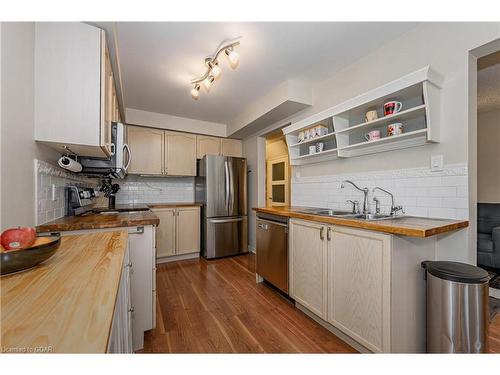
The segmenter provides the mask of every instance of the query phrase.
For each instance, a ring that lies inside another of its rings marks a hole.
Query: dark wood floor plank
[[[353,349],[294,307],[290,301],[268,286],[255,283],[255,255],[241,256],[210,261],[199,259],[160,264],[157,269],[157,328],[145,333],[145,348],[140,352],[151,353],[292,353],[354,352]]]

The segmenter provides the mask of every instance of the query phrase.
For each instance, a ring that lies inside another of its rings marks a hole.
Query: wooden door
[[[294,300],[302,305],[321,318],[326,320],[327,314],[327,256],[326,225],[314,222],[301,220],[291,219],[289,225],[290,236],[289,239],[289,281],[290,295]]]
[[[113,89],[114,85],[112,68],[110,60],[104,32],[101,35],[101,111],[100,141],[101,146],[107,155],[111,155],[111,127],[113,119]]]
[[[181,207],[177,208],[176,223],[176,255],[196,252],[200,251],[200,207]]]
[[[172,132],[165,132],[165,166],[164,171],[167,175],[178,176],[196,176],[196,136],[192,134]]]
[[[164,138],[164,131],[152,128],[139,127],[135,126],[127,126],[127,139],[131,154],[131,161],[128,173],[133,174],[144,174],[159,175],[163,173]]]
[[[162,208],[160,209],[153,209],[152,211],[157,215],[160,220],[160,223],[157,228],[156,255],[157,259],[158,258],[175,255],[175,215],[175,208]]]
[[[224,139],[221,139],[221,154],[224,156],[242,157],[242,141],[240,140],[226,138],[222,138]]]
[[[204,136],[196,135],[197,145],[197,159],[202,159],[206,155],[221,155],[221,139],[214,137]]]
[[[267,207],[286,206],[290,205],[290,199],[289,160],[287,155],[283,157],[276,158],[267,161],[266,185],[267,193]]]
[[[391,284],[390,280],[391,268],[390,260],[391,246],[391,236],[364,230],[359,230],[337,226],[332,232],[331,239],[328,246],[328,259],[329,271],[328,294],[329,305],[328,312],[328,321],[335,326],[374,352],[390,352],[390,290]]]

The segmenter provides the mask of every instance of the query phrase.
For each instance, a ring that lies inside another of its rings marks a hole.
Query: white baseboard
[[[195,253],[184,254],[165,257],[159,257],[156,259],[156,263],[158,264],[171,262],[183,260],[199,258],[200,257],[200,253],[199,252],[195,252]]]

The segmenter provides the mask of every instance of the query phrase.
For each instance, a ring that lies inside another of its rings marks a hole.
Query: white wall
[[[158,113],[139,110],[131,108],[126,108],[125,113],[125,119],[126,123],[130,124],[154,127],[179,131],[217,136],[226,137],[226,125],[224,124],[198,120]]]
[[[35,158],[55,162],[58,156],[56,152],[43,145],[39,145],[34,142],[34,23],[18,23],[2,22],[1,27],[1,89],[2,93],[1,102],[1,187],[1,228],[23,225],[31,226],[35,225]]]
[[[444,164],[467,164],[468,160],[469,74],[469,51],[477,47],[500,37],[500,23],[424,23],[386,44],[313,87],[313,106],[288,119],[293,123],[402,76],[429,65],[444,77],[444,84],[441,93],[442,108],[441,135],[441,143],[383,153],[296,167],[292,167],[292,177],[308,177],[356,173],[422,167],[428,166],[431,154],[444,154]],[[463,259],[475,260],[475,255],[473,249],[464,249]],[[264,188],[263,183],[258,189]],[[292,181],[292,196],[294,188]]]
[[[478,161],[478,180],[477,184],[478,192],[478,202],[493,203],[500,203],[500,109],[495,110],[482,113],[478,113],[478,152],[477,157]]]

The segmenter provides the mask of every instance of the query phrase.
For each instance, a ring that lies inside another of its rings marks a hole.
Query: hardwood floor
[[[490,325],[489,330],[489,340],[490,352],[500,354],[500,313],[498,313],[494,318]]]
[[[159,265],[157,271],[157,327],[145,333],[144,353],[355,353],[355,350],[295,308],[290,302],[266,285],[255,283],[255,255],[249,255],[208,261],[203,259],[187,260]],[[500,354],[500,314],[498,314],[490,325],[490,352]]]
[[[186,260],[159,265],[157,269],[157,324],[156,329],[146,332],[143,352],[148,353],[356,353],[354,349],[295,308],[292,303],[267,286],[255,283],[255,255],[244,255],[236,257],[208,261],[204,259]]]

